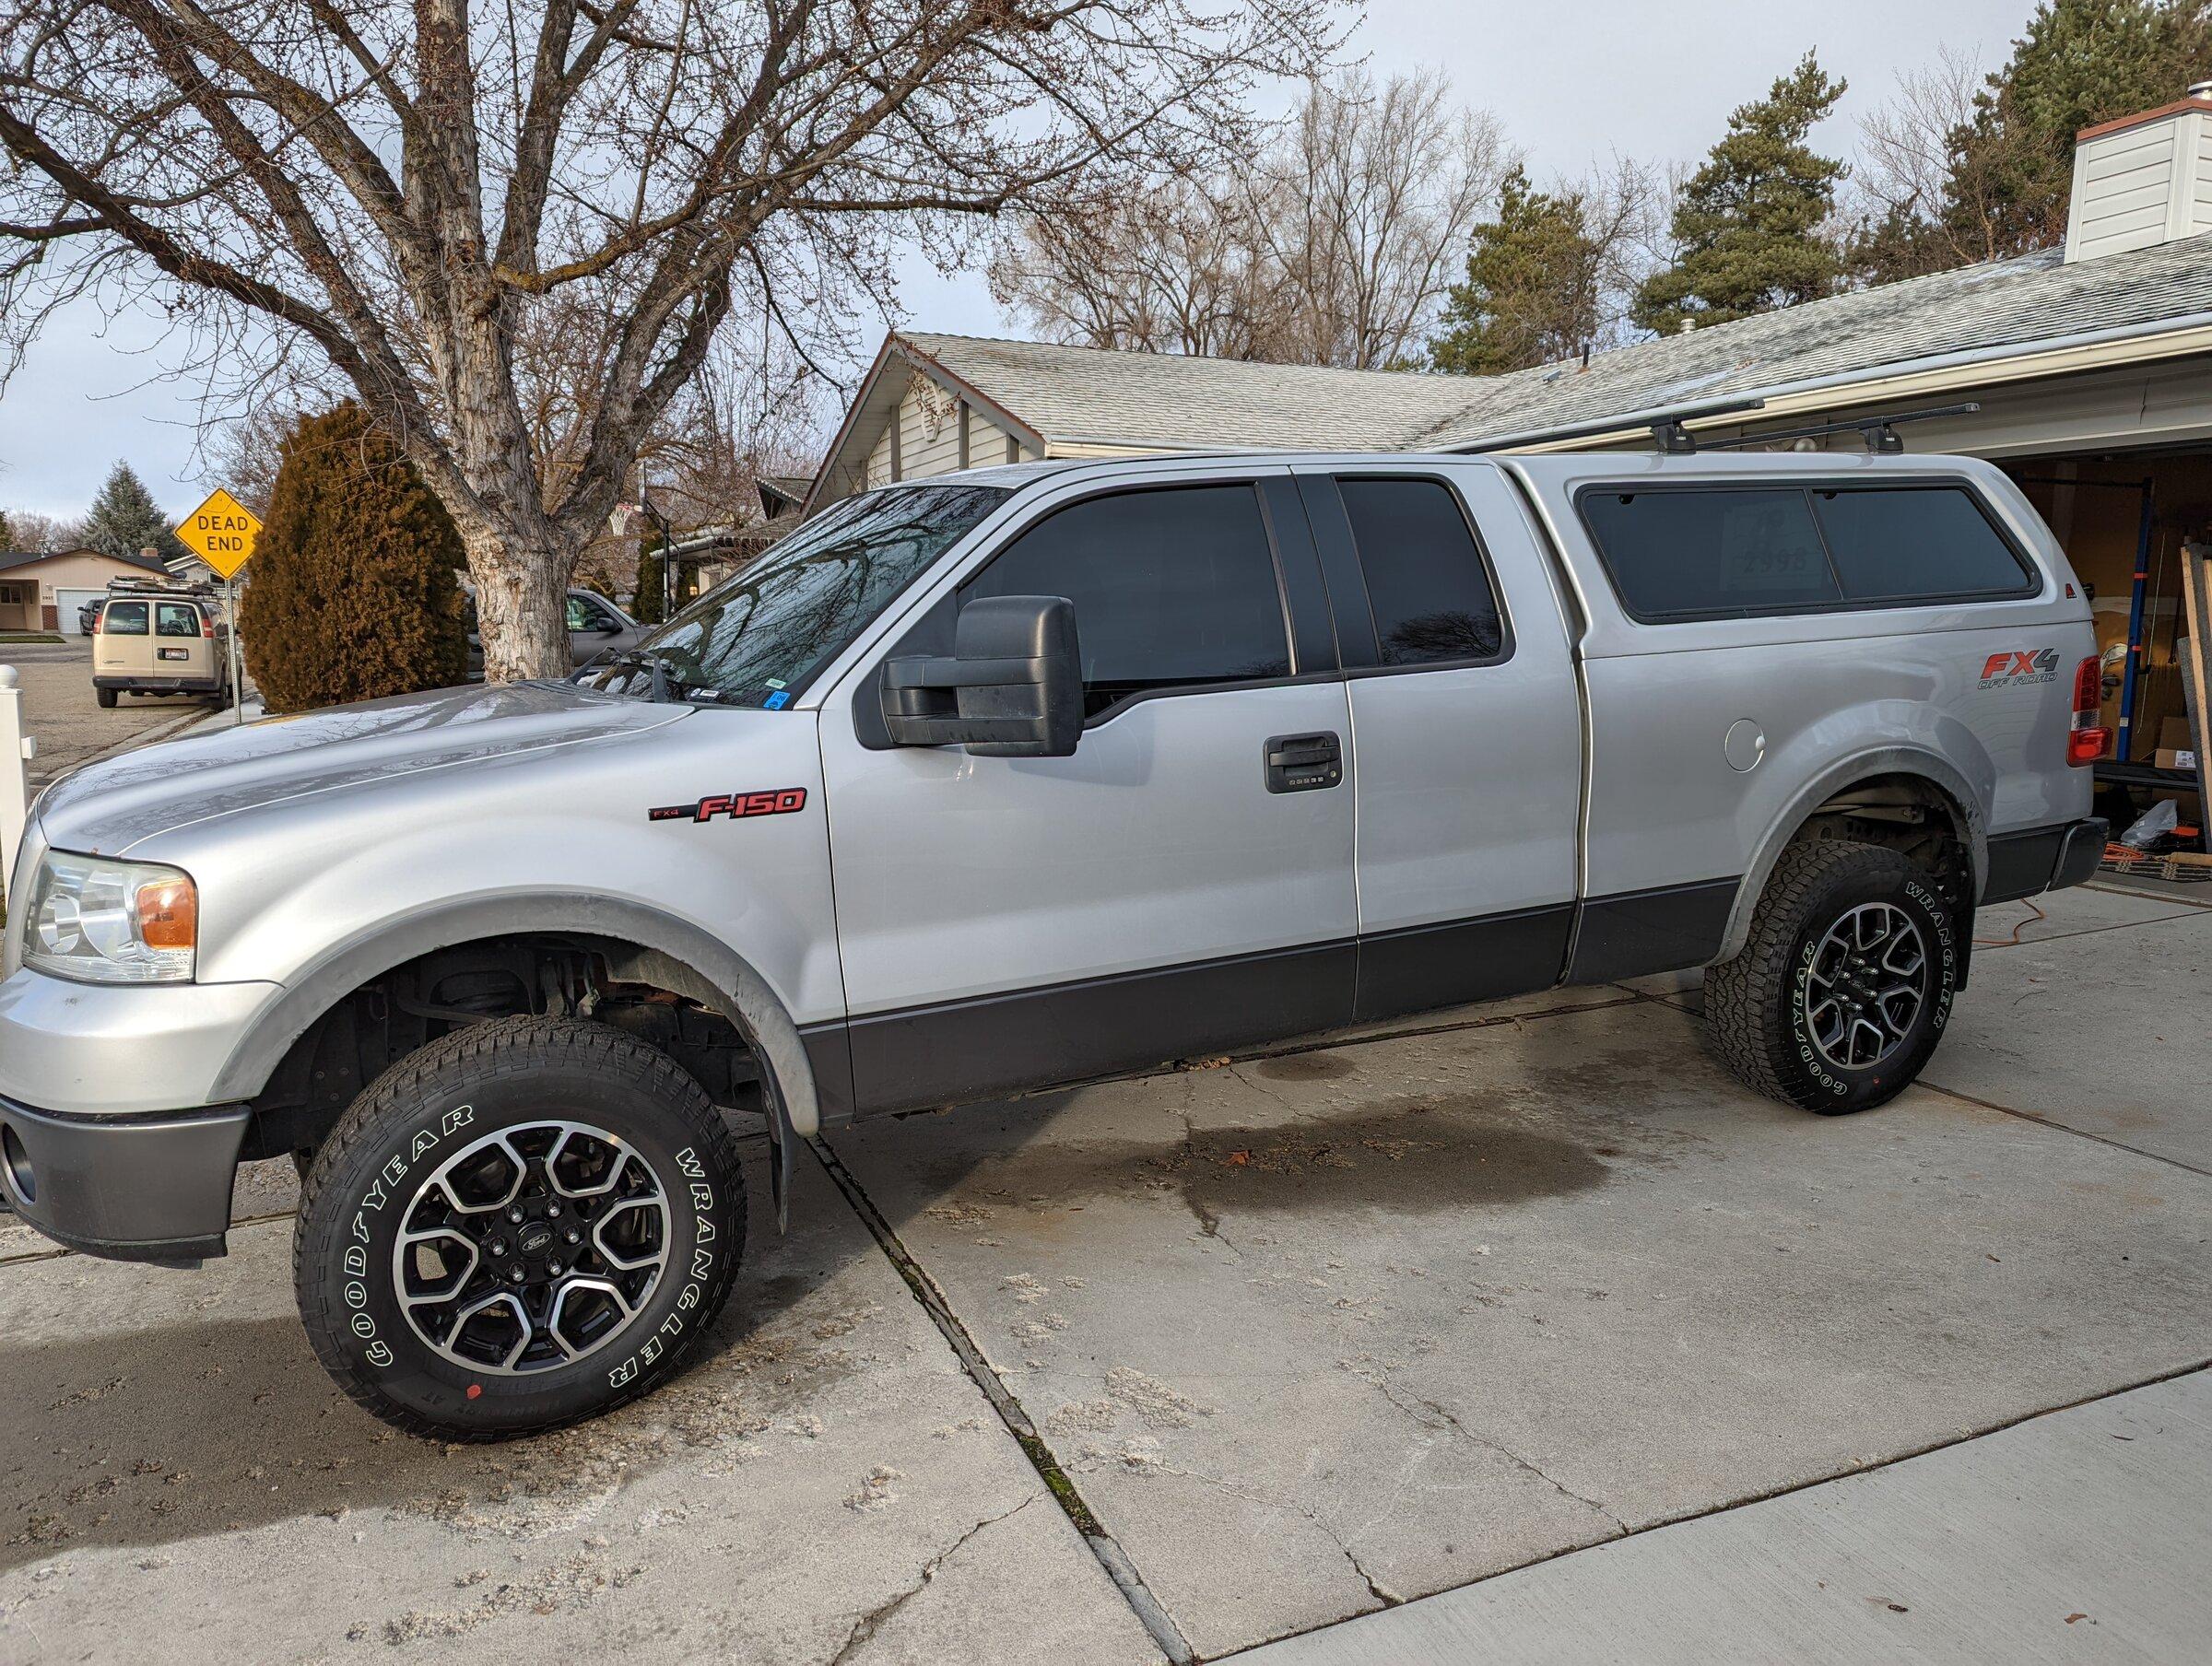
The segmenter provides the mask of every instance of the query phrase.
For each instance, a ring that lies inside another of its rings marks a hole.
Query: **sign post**
[[[242,677],[237,602],[237,575],[252,557],[262,522],[225,489],[218,488],[175,528],[176,535],[226,582],[226,614],[229,621],[229,672],[234,725],[242,722]]]

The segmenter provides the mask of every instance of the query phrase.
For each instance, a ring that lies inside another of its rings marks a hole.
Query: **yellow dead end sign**
[[[175,528],[176,536],[221,577],[229,581],[250,561],[262,522],[226,490],[218,488]]]
[[[229,693],[234,725],[242,720],[242,675],[236,577],[252,557],[262,522],[225,489],[218,488],[174,529],[178,538],[225,581],[227,607],[224,633],[228,639]]]

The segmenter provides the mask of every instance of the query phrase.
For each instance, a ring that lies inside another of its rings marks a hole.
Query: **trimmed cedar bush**
[[[240,606],[242,647],[253,679],[271,710],[291,711],[459,684],[466,674],[466,643],[462,594],[454,574],[465,559],[460,539],[448,514],[386,436],[376,430],[358,405],[347,401],[326,414],[303,417],[283,443],[279,468]]]

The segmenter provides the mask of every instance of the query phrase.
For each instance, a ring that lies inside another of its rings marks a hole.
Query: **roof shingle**
[[[2030,348],[2078,336],[2156,330],[2212,314],[2212,234],[2066,265],[2056,249],[1850,293],[1681,335],[1661,338],[1594,356],[1586,369],[1570,362],[1484,378],[1275,365],[914,333],[900,339],[1053,440],[1146,447],[1453,450],[1534,431],[1572,428],[1663,407],[1753,396],[1852,373],[1885,374],[1953,355]]]

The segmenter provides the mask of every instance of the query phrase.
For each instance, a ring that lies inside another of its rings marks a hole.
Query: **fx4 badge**
[[[737,818],[795,813],[803,809],[807,798],[806,789],[795,788],[704,797],[693,804],[650,808],[647,818],[654,822],[679,820],[704,823],[718,815]]]
[[[1989,655],[1981,671],[1979,686],[1983,689],[2018,686],[2053,682],[2057,673],[2059,655],[2055,649],[2045,648],[2039,651],[2005,651]]]

